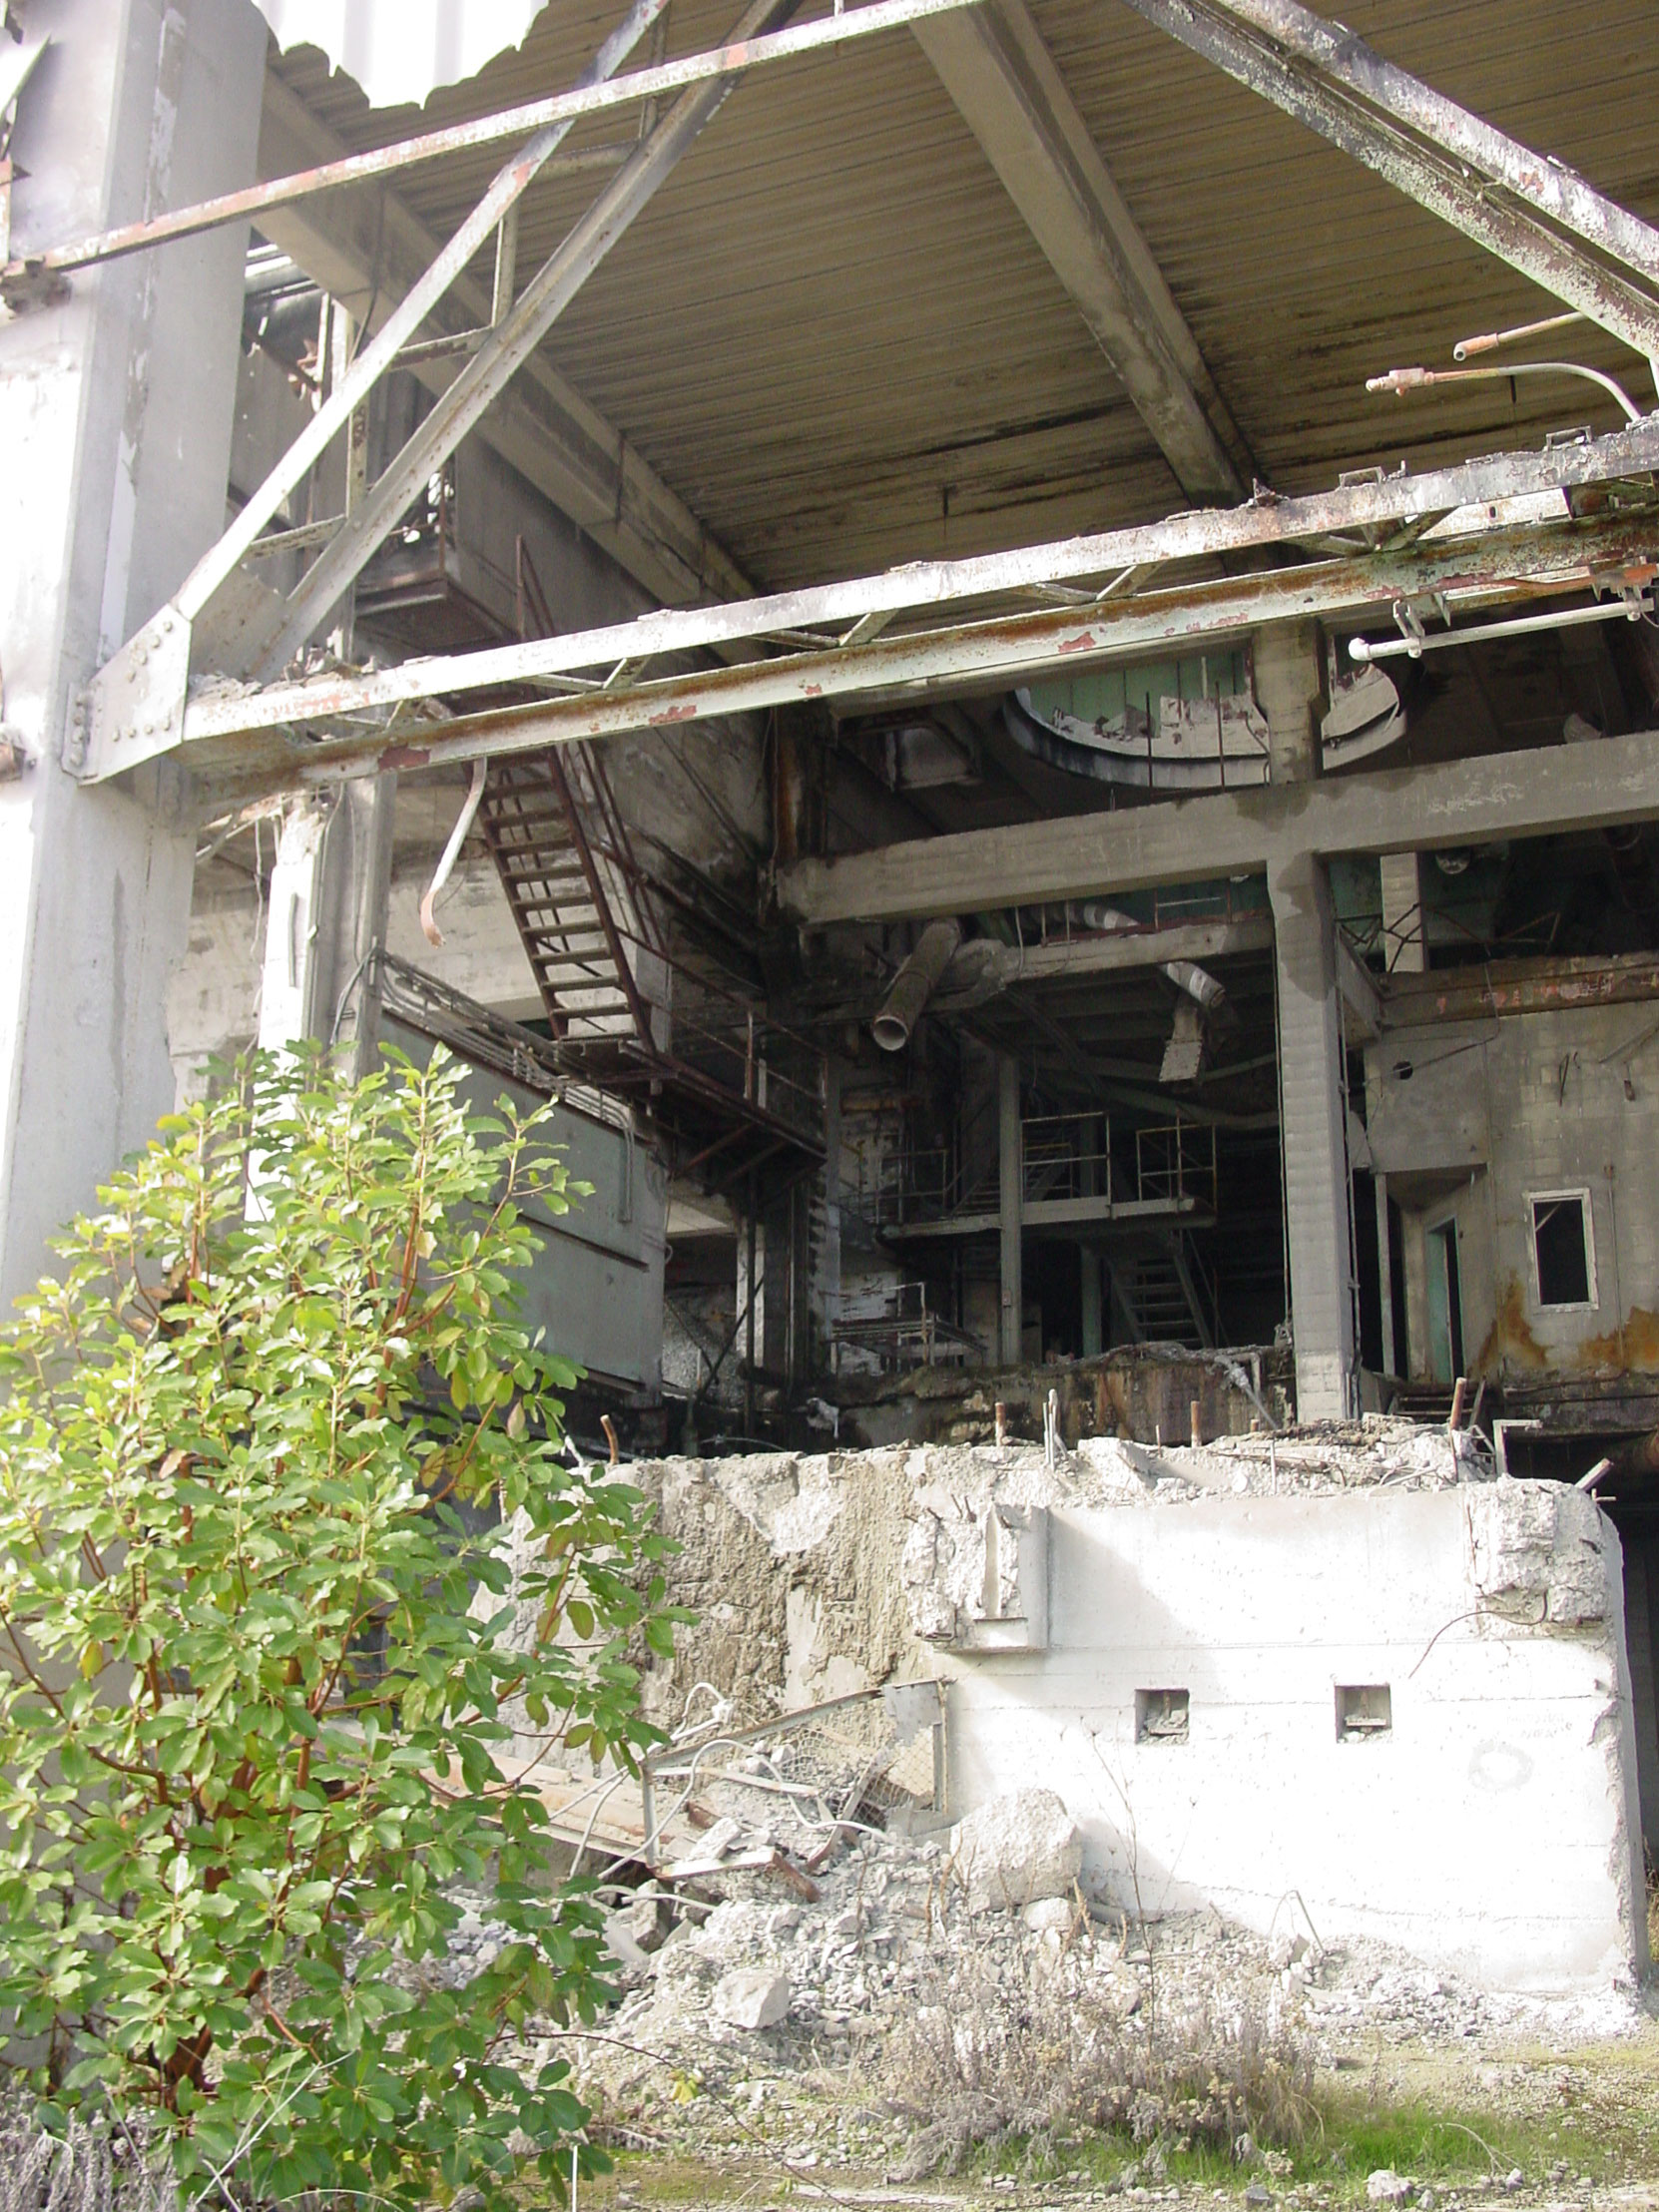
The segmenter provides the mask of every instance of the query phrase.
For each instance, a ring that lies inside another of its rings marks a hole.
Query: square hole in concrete
[[[1141,1743],[1186,1743],[1189,1739],[1189,1691],[1183,1688],[1136,1690],[1136,1742]]]
[[[1367,1685],[1337,1685],[1336,1690],[1336,1727],[1338,1741],[1368,1741],[1391,1732],[1391,1688],[1385,1684]]]

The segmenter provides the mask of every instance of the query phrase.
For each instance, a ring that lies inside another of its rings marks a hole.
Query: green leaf
[[[0,1670],[0,2003],[11,2031],[74,2051],[53,2111],[101,2099],[149,2120],[192,2200],[250,2143],[249,2201],[328,2189],[407,2212],[476,2186],[487,2212],[513,2212],[512,2129],[522,2120],[539,2151],[584,2124],[576,2099],[494,2058],[501,2022],[591,2017],[608,1992],[590,1908],[561,1904],[549,1827],[539,1801],[499,1793],[497,1703],[509,1681],[537,1721],[598,1752],[651,1742],[628,1649],[673,1644],[648,1505],[619,1483],[578,1477],[559,1460],[561,1399],[579,1371],[531,1343],[517,1304],[536,1241],[503,1187],[556,1212],[582,1196],[556,1160],[535,1159],[544,1123],[468,1114],[457,1064],[439,1047],[424,1068],[395,1054],[356,1084],[319,1053],[250,1059],[159,1132],[55,1243],[62,1267],[0,1324],[0,1611],[24,1619],[55,1672],[53,1697]],[[574,1642],[506,1655],[476,1592],[505,1598],[512,1578],[490,1535],[435,1493],[465,1458],[465,1497],[523,1510],[549,1551],[531,1602],[567,1579]],[[465,1986],[388,1980],[389,1959],[442,1957],[459,1913],[448,1886],[479,1887],[495,1868],[512,1940]],[[186,2065],[169,2110],[159,2065],[202,2047],[201,2081]],[[250,1991],[280,1987],[282,2030]]]

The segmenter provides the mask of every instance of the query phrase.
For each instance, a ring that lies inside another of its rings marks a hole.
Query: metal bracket
[[[1407,651],[1410,658],[1417,659],[1421,657],[1425,638],[1425,630],[1421,620],[1412,607],[1404,600],[1395,600],[1391,610],[1393,619],[1401,635],[1407,642]]]
[[[64,752],[64,766],[69,773],[86,782],[99,782],[182,745],[192,643],[192,623],[170,603],[123,646],[93,679],[84,694]]]

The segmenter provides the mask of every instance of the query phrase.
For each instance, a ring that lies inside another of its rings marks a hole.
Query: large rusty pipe
[[[877,1046],[888,1052],[900,1051],[908,1042],[915,1025],[961,943],[961,927],[955,919],[937,919],[928,924],[917,943],[896,974],[881,1007],[872,1021],[871,1032]]]

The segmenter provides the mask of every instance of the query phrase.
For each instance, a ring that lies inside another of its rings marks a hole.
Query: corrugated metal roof
[[[1184,504],[1165,462],[912,38],[902,32],[764,73],[742,89],[551,333],[547,349],[762,582],[776,586],[1151,518]],[[1612,402],[1575,385],[1476,386],[1407,401],[1367,396],[1366,376],[1419,360],[1446,366],[1456,338],[1549,311],[1544,295],[1352,162],[1154,31],[1117,0],[1033,0],[1043,32],[1268,481],[1289,492],[1330,483],[1339,470],[1408,458],[1415,466],[1540,439],[1555,424],[1614,422]],[[1651,0],[1348,0],[1345,17],[1383,52],[1650,218],[1659,214],[1659,157],[1651,126],[1659,80]],[[457,119],[570,83],[614,19],[614,8],[567,0],[470,84],[433,96],[431,113]],[[355,147],[397,135],[345,82],[296,56],[282,74]],[[450,229],[494,166],[488,156],[410,173],[401,189],[434,229]],[[553,247],[592,192],[569,177],[532,194],[520,233],[520,276]],[[730,27],[736,0],[675,0],[671,52],[713,46]],[[1625,376],[1649,405],[1653,386],[1642,364],[1596,332],[1568,333],[1573,354]],[[615,119],[588,127],[573,145],[617,135]]]
[[[310,45],[325,55],[333,68],[347,72],[374,108],[423,103],[435,87],[452,85],[472,76],[503,49],[520,45],[543,0],[255,0],[283,49]]]

